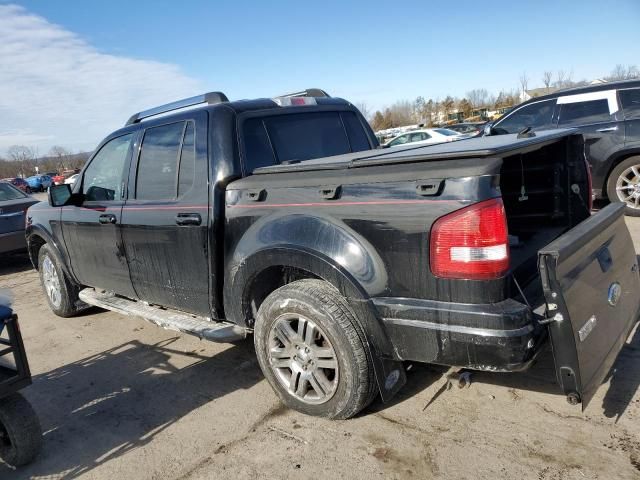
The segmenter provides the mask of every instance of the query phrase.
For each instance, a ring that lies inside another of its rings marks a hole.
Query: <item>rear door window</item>
[[[621,101],[625,119],[640,119],[640,87],[635,89],[631,89],[621,90],[619,92],[620,99]]]
[[[251,118],[245,121],[242,128],[244,151],[243,159],[247,175],[257,168],[282,163],[308,160],[370,149],[371,147],[363,126],[353,112],[317,112],[313,113],[288,114]]]
[[[609,108],[609,104],[607,99],[598,99],[589,101],[561,104],[560,109],[558,125],[585,125],[602,122],[606,122],[611,120]]]
[[[174,199],[189,190],[193,186],[195,163],[195,137],[193,121],[186,122],[185,121],[149,128],[145,132],[141,147],[136,179],[136,200],[165,200]]]

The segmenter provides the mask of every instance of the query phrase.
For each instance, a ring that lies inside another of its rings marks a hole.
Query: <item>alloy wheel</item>
[[[290,394],[299,400],[311,404],[321,404],[330,400],[334,395],[337,389],[339,377],[338,360],[334,349],[323,330],[313,321],[299,314],[284,314],[276,319],[269,333],[268,342],[268,351],[269,364],[279,382]]]
[[[629,207],[635,209],[640,209],[640,165],[632,165],[623,171],[619,176],[616,182],[616,192],[618,199]]]

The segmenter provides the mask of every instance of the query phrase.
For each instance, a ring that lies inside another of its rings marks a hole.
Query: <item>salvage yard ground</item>
[[[154,327],[142,320],[93,309],[73,319],[61,319],[50,313],[36,274],[24,255],[0,260],[0,288],[11,288],[16,298],[14,309],[18,312],[35,382],[24,392],[39,414],[45,432],[44,450],[33,465],[14,472],[0,464],[1,479],[109,479],[315,478],[582,479],[639,479],[640,473],[640,328],[629,338],[612,373],[584,414],[567,403],[555,384],[551,355],[547,350],[530,372],[519,374],[473,373],[471,387],[444,389],[448,369],[414,364],[409,373],[408,384],[391,405],[383,405],[379,400],[352,421],[325,421],[284,409],[262,376],[253,351],[252,339],[234,345],[214,344]],[[640,253],[640,219],[629,219],[636,250]]]

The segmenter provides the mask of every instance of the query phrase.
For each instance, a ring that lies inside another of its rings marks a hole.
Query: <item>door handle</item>
[[[598,131],[596,132],[603,133],[612,132],[617,131],[618,127],[616,126],[612,126],[614,127],[607,127],[595,130]]]
[[[102,224],[116,224],[117,220],[115,215],[113,214],[104,214],[99,216],[99,223]]]
[[[201,225],[202,221],[200,214],[194,213],[178,213],[175,219],[176,224],[182,226],[194,225],[196,226]]]

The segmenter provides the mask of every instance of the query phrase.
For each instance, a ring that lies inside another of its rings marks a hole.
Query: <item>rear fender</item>
[[[265,269],[275,266],[290,267],[305,271],[332,284],[347,299],[366,335],[382,397],[388,401],[406,381],[405,374],[382,323],[379,319],[374,306],[369,299],[373,294],[385,292],[387,285],[387,276],[382,261],[371,245],[345,226],[341,227],[323,218],[304,215],[290,215],[277,218],[273,221],[257,222],[247,231],[238,245],[228,266],[224,292],[225,310],[227,318],[238,324],[247,324],[248,305],[253,281]]]

